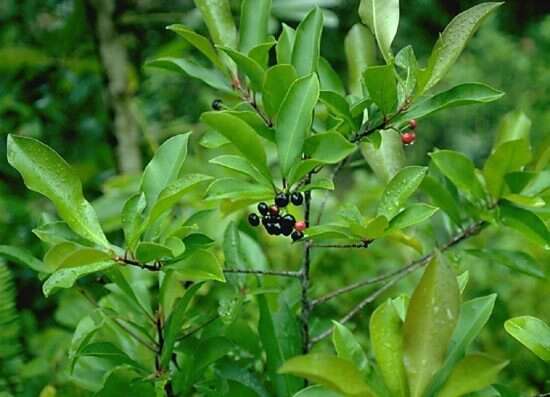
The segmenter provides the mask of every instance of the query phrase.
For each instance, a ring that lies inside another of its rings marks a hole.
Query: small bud
[[[410,128],[412,129],[416,129],[417,125],[417,123],[416,119],[410,119],[408,123]]]

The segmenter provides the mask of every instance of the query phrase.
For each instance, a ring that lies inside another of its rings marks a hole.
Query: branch
[[[348,248],[368,248],[369,246],[373,241],[374,240],[365,240],[359,243],[345,244],[316,244],[312,245],[312,248],[337,248],[341,249]]]
[[[126,265],[134,266],[143,269],[151,271],[160,271],[162,267],[162,264],[158,261],[152,264],[145,263],[125,257],[121,256],[117,256],[113,259],[121,264]]]
[[[263,270],[241,269],[236,269],[230,268],[228,269],[223,269],[224,274],[225,273],[250,274],[262,276],[273,276],[288,277],[292,277],[299,278],[302,272],[292,271],[277,271]]]
[[[178,341],[180,341],[189,337],[209,325],[221,317],[218,313],[209,319],[204,322],[176,339]]]

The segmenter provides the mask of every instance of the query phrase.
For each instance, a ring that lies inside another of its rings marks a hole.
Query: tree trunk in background
[[[101,60],[107,76],[110,102],[114,119],[114,131],[117,141],[117,158],[119,169],[122,173],[129,174],[142,172],[142,160],[139,145],[140,138],[138,124],[132,112],[131,106],[132,94],[129,79],[130,67],[127,50],[116,30],[114,19],[115,0],[91,0],[91,4],[95,8],[96,16],[96,30]]]

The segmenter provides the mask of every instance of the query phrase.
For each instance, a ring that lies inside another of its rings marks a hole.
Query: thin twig
[[[188,332],[181,336],[175,340],[180,341],[187,338],[191,336],[202,329],[206,327],[221,317],[218,313],[206,321]]]
[[[162,267],[162,265],[159,261],[152,263],[154,264],[143,263],[139,261],[122,256],[117,256],[113,259],[121,264],[126,265],[134,266],[137,267],[151,271],[160,271]]]
[[[228,269],[224,269],[223,272],[226,273],[249,274],[257,275],[262,276],[270,276],[289,277],[293,277],[298,278],[301,276],[301,272],[295,271],[275,271],[263,270],[241,269],[234,269],[230,268]]]
[[[335,248],[339,249],[350,248],[368,248],[370,244],[371,244],[373,240],[365,240],[363,241],[358,243],[346,244],[329,244],[331,243],[323,244],[314,244],[313,243],[312,248]]]
[[[303,264],[301,272],[301,303],[302,305],[301,316],[303,339],[303,350],[304,354],[308,352],[311,346],[309,330],[309,320],[312,308],[309,296],[310,278],[311,254],[312,246],[310,241],[305,243]],[[311,191],[305,191],[305,200],[304,219],[307,227],[310,227],[311,205]],[[307,177],[305,184],[310,184],[313,173],[311,171]]]

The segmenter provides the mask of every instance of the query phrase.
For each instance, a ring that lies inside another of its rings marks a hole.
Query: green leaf
[[[187,155],[187,150],[188,140],[191,132],[175,136],[165,141],[159,148],[152,159],[145,168],[141,181],[141,190],[144,194],[148,208],[152,208],[155,204],[160,194],[164,189],[178,178],[180,174]]]
[[[278,64],[292,64],[292,50],[294,46],[296,31],[285,23],[282,23],[282,30],[276,45],[276,56]]]
[[[424,179],[420,187],[423,192],[429,195],[433,203],[447,214],[452,221],[458,226],[462,225],[462,219],[460,213],[460,209],[459,205],[451,193],[440,183],[436,179],[429,175],[427,175]]]
[[[243,200],[254,200],[258,201],[272,199],[273,197],[273,189],[262,185],[248,183],[243,181],[242,179],[230,178],[221,178],[214,181],[207,189],[207,200],[217,200],[230,199],[234,200],[238,199]]]
[[[522,195],[509,193],[502,196],[503,199],[519,206],[525,207],[538,208],[543,208],[546,204],[545,200],[540,197],[530,197]]]
[[[133,195],[126,201],[121,214],[121,221],[125,237],[126,245],[129,249],[133,250],[143,230],[142,225],[144,221],[142,214],[146,207],[146,202],[144,193],[142,192]]]
[[[7,146],[7,152],[8,162],[22,175],[25,184],[28,188],[45,196],[53,202],[61,218],[70,226],[73,231],[88,240],[104,247],[109,247],[109,243],[106,238],[93,208],[83,195],[81,183],[77,176],[66,161],[53,150],[44,144],[32,138],[8,135]]]
[[[336,92],[332,91],[320,91],[320,101],[325,104],[330,111],[332,113],[337,117],[345,120],[348,125],[350,129],[355,129],[355,124],[351,112],[350,107],[344,96],[341,95]]]
[[[512,228],[538,244],[545,246],[550,245],[550,233],[544,222],[535,214],[531,211],[507,204],[501,204],[499,207],[499,211],[498,220],[504,225]]]
[[[301,390],[292,397],[343,397],[342,394],[333,391],[328,389],[323,386],[319,385],[313,385]]]
[[[59,221],[46,223],[32,230],[33,233],[42,241],[50,245],[53,245],[68,241],[83,245],[89,245],[90,243],[72,231],[66,222]]]
[[[361,143],[361,150],[364,157],[375,174],[382,182],[386,183],[395,176],[405,163],[405,157],[400,135],[398,132],[391,130],[384,130],[380,132],[381,143],[378,147],[374,143],[368,142]]]
[[[251,49],[248,54],[249,57],[254,60],[263,68],[267,68],[269,61],[270,51],[277,42],[273,37],[270,37],[268,41],[259,44]]]
[[[266,125],[265,121],[260,117],[256,111],[247,110],[237,111],[229,110],[224,112],[226,113],[235,116],[247,123],[257,134],[271,142],[275,143],[275,132],[271,127]]]
[[[265,72],[261,65],[255,60],[251,58],[247,55],[234,50],[228,47],[218,47],[223,51],[235,62],[239,70],[247,76],[250,82],[251,88],[256,91],[260,91],[262,88],[264,77]]]
[[[248,160],[243,157],[236,155],[221,155],[210,160],[209,162],[213,164],[219,165],[226,168],[240,173],[248,176],[252,178],[257,182],[266,186],[272,187],[271,181],[265,178]]]
[[[322,57],[319,57],[319,63],[317,69],[319,77],[321,90],[334,92],[339,94],[344,97],[346,94],[344,87],[339,75],[333,68],[329,61]]]
[[[415,53],[413,47],[409,45],[401,49],[397,54],[395,58],[395,62],[396,68],[399,72],[404,71],[404,76],[399,75],[398,93],[398,103],[404,103],[412,97],[416,87],[418,70],[418,65]]]
[[[163,259],[172,258],[174,255],[171,249],[165,245],[153,242],[141,241],[137,246],[135,253],[136,259],[143,263]]]
[[[60,268],[65,267],[75,267],[87,265],[109,259],[110,255],[103,251],[93,248],[81,246],[71,242],[64,242],[50,248],[44,257],[44,263],[50,273]]]
[[[201,120],[206,124],[215,129],[231,141],[244,157],[248,159],[267,179],[271,180],[271,173],[267,165],[267,161],[263,143],[256,133],[254,129],[245,122],[236,116],[223,111],[221,112],[206,112],[201,116]]]
[[[187,42],[193,46],[209,59],[220,71],[224,71],[225,67],[221,61],[216,50],[211,43],[207,38],[195,32],[189,28],[183,25],[179,24],[172,24],[165,28],[174,32],[185,39]]]
[[[528,275],[536,278],[545,279],[546,276],[543,270],[537,263],[534,258],[525,252],[517,251],[494,249],[485,249],[481,250],[468,250],[467,252],[478,257],[486,259],[492,264],[503,265],[514,271]]]
[[[277,116],[282,103],[290,87],[298,77],[295,69],[292,65],[286,64],[279,64],[268,69],[265,74],[265,79],[263,89],[263,102],[267,113],[272,117]]]
[[[446,108],[450,108],[454,107],[480,103],[489,103],[500,99],[504,94],[503,92],[481,83],[464,83],[415,103],[410,107],[408,111],[397,117],[393,121],[394,124],[399,124],[412,119],[419,119],[426,116]]]
[[[116,366],[123,365],[128,365],[143,372],[149,371],[139,363],[131,358],[116,346],[109,342],[96,342],[87,345],[79,351],[78,355],[82,357],[94,357],[107,360]]]
[[[510,112],[503,117],[499,125],[494,145],[494,149],[505,143],[510,141],[523,140],[529,141],[532,122],[523,112]]]
[[[458,152],[447,150],[438,150],[430,154],[431,158],[439,170],[459,189],[465,193],[470,201],[483,200],[485,196],[483,189],[475,173],[475,167],[472,161],[463,154]]]
[[[410,300],[403,330],[404,334],[404,361],[410,387],[411,397],[421,397],[443,363],[448,346],[459,317],[460,293],[456,277],[443,256],[439,253],[430,263],[426,269]]]
[[[408,391],[407,377],[403,361],[404,350],[403,349],[403,340],[402,321],[397,311],[392,303],[392,298],[388,300],[376,308],[371,316],[369,325],[371,342],[374,355],[385,384],[392,396],[399,397],[407,397]]]
[[[540,319],[530,316],[521,316],[509,319],[504,324],[504,328],[509,334],[543,360],[550,363],[550,326]]]
[[[38,272],[48,272],[46,266],[39,260],[33,256],[30,252],[25,249],[11,246],[4,245],[0,245],[0,256],[6,257],[9,260],[20,264],[26,266],[28,266],[32,269]]]
[[[360,24],[354,24],[346,36],[344,42],[349,78],[348,83],[349,91],[354,95],[360,97],[363,95],[362,90],[362,82],[363,74],[367,67],[375,63],[376,59],[376,49],[375,38],[366,27]]]
[[[273,315],[268,305],[267,298],[263,295],[257,296],[260,318],[259,316],[258,331],[262,345],[266,353],[267,365],[267,371],[274,384],[274,388],[278,397],[285,397],[291,395],[303,387],[303,382],[298,379],[288,375],[282,375],[277,373],[284,361],[298,354],[301,349],[301,337],[295,316],[286,305],[282,306],[277,314]]]
[[[320,177],[322,178],[316,178],[315,180],[310,183],[303,186],[298,190],[302,192],[303,192],[315,190],[334,190],[335,187],[333,182],[332,179],[326,178]]]
[[[475,391],[480,390],[496,382],[497,376],[502,369],[508,365],[508,361],[500,361],[479,353],[466,356],[454,369],[445,385],[438,396],[441,397],[459,397]]]
[[[420,203],[414,204],[406,208],[392,219],[389,225],[389,229],[403,229],[423,222],[431,218],[438,210],[438,208],[425,204]]]
[[[232,48],[237,48],[237,32],[231,12],[230,4],[229,0],[194,0],[195,4],[200,11],[203,19],[207,26],[212,39],[215,44]]]
[[[356,147],[341,135],[341,134],[333,132],[316,134],[306,139],[304,146],[304,152],[309,155],[310,158],[324,164],[334,164],[343,160],[355,151]]]
[[[335,356],[319,353],[312,353],[307,355],[294,357],[284,363],[278,372],[284,374],[291,374],[305,378],[314,383],[318,383],[347,396],[354,397],[372,397],[374,394],[363,380],[362,376],[358,369],[349,361]]]
[[[397,103],[397,81],[395,77],[395,73],[393,64],[390,64],[382,66],[369,66],[364,73],[365,84],[366,84],[370,97],[378,106],[385,116],[395,111]]]
[[[365,235],[363,236],[365,239],[372,240],[382,237],[386,231],[389,225],[388,220],[384,215],[379,215],[367,222],[365,226]]]
[[[324,225],[314,226],[308,227],[305,232],[305,236],[307,239],[318,240],[328,240],[333,239],[338,240],[353,240],[354,236],[349,232],[349,228],[345,226],[334,224],[322,224]]]
[[[161,353],[161,363],[162,367],[166,367],[170,361],[178,334],[180,333],[185,321],[185,316],[189,305],[192,299],[201,287],[203,283],[196,283],[186,290],[184,295],[177,300],[170,316],[166,322],[164,329],[164,342]]]
[[[172,71],[179,72],[183,71],[184,73],[193,78],[200,80],[211,87],[224,93],[230,95],[235,95],[235,94],[222,73],[216,70],[206,68],[195,61],[191,59],[178,58],[172,57],[161,57],[147,62],[147,66],[156,67]]]
[[[112,261],[104,261],[100,262],[78,267],[65,268],[55,271],[46,281],[43,285],[43,292],[46,297],[50,296],[52,293],[61,288],[71,288],[78,279],[86,275],[106,270],[116,264]]]
[[[311,129],[313,117],[313,111],[319,97],[319,83],[315,74],[310,75],[299,79],[293,83],[281,105],[276,130],[276,139],[282,176],[286,178],[293,165],[300,159],[304,142]],[[247,141],[247,145],[253,150],[257,152],[257,149]]]
[[[375,36],[380,50],[387,63],[390,63],[393,57],[391,49],[391,45],[397,32],[399,21],[399,0],[361,0],[359,11],[359,15],[363,23],[369,27],[371,31]]]
[[[247,53],[254,47],[262,42],[266,39],[268,28],[268,23],[271,12],[271,0],[244,0],[241,4],[241,13],[239,31],[239,47],[242,52]]]
[[[363,375],[367,375],[369,371],[369,364],[367,356],[358,341],[348,328],[336,321],[333,321],[334,327],[332,334],[332,342],[339,358],[348,360],[353,363],[356,367]]]
[[[505,175],[511,172],[520,170],[532,160],[532,155],[529,141],[524,139],[510,141],[500,144],[490,156],[484,165],[483,172],[489,192],[496,198],[500,198],[503,192]]]
[[[457,15],[446,27],[435,44],[428,62],[427,68],[420,73],[418,92],[420,94],[430,89],[441,80],[455,62],[468,42],[485,18],[493,11],[504,3],[489,2],[479,4]]]
[[[316,7],[308,13],[306,17],[301,21],[297,28],[292,52],[291,63],[295,67],[299,77],[307,76],[316,71],[319,60],[321,39],[323,24],[323,14],[320,8]]]
[[[222,267],[215,255],[210,252],[203,249],[197,249],[189,256],[182,260],[167,266],[167,268],[176,270],[182,280],[195,281],[195,282],[212,280],[215,281],[225,282],[225,279]]]
[[[318,160],[309,159],[305,159],[294,164],[294,166],[290,169],[288,179],[288,185],[292,186],[306,176],[310,172],[318,166],[324,163]]]
[[[378,210],[376,214],[383,215],[390,220],[397,215],[408,199],[419,187],[427,172],[427,167],[413,166],[409,166],[400,170],[389,182],[386,187],[378,204]]]
[[[478,335],[489,319],[494,307],[497,295],[493,294],[476,298],[463,303],[460,308],[459,320],[450,341],[445,361],[442,368],[438,372],[432,384],[426,394],[426,396],[439,396],[437,393],[448,378],[456,364],[465,356],[467,350]]]

